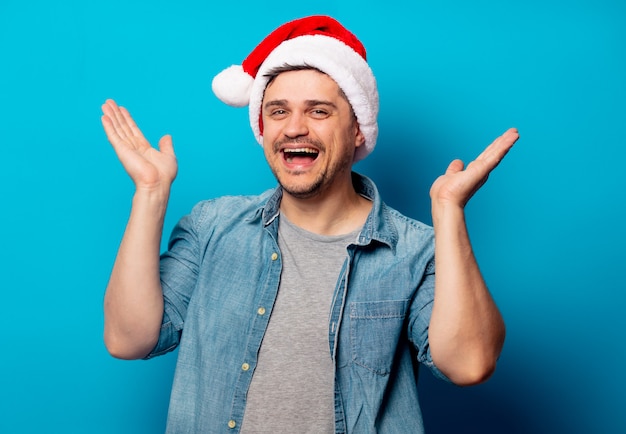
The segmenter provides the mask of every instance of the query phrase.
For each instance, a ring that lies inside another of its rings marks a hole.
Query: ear
[[[355,122],[356,126],[355,139],[355,148],[357,148],[363,145],[365,141],[365,137],[363,133],[361,132],[359,124]]]

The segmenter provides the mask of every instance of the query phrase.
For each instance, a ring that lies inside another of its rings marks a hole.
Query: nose
[[[293,138],[304,136],[308,135],[308,127],[306,121],[306,116],[303,114],[293,112],[289,117],[283,129],[283,133],[286,137]]]

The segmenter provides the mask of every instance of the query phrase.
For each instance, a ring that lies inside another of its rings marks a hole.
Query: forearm
[[[164,217],[169,193],[150,191],[138,191],[134,197],[129,220],[113,268],[107,288],[104,302],[105,324],[105,343],[110,353],[116,357],[128,359],[140,358],[146,355],[156,345],[162,320],[163,310],[163,299],[159,273],[159,257]]]
[[[433,360],[440,370],[454,382],[462,385],[483,382],[493,371],[504,341],[505,329],[501,315],[486,286],[473,253],[465,223],[464,210],[460,207],[448,204],[442,206],[438,205],[433,208],[433,222],[435,230],[435,260],[436,264],[435,287],[435,299],[429,329],[429,341]]]

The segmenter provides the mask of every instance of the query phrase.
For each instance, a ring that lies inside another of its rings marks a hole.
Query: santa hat
[[[264,76],[274,68],[287,65],[294,66],[311,66],[329,75],[343,91],[351,105],[365,139],[365,143],[356,150],[355,161],[365,158],[375,147],[378,132],[377,119],[379,104],[376,82],[372,72],[366,61],[366,51],[361,42],[335,19],[325,16],[311,16],[289,22],[276,29],[259,44],[240,65],[234,65],[224,70],[213,79],[212,88],[217,97],[227,104],[236,107],[249,106],[250,124],[257,140],[261,145],[263,140],[262,133],[261,108],[264,91],[270,78]]]

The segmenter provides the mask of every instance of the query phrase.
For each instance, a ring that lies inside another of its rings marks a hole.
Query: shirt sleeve
[[[189,301],[196,285],[201,257],[199,248],[198,223],[201,219],[203,204],[198,204],[190,214],[182,218],[173,229],[168,244],[168,250],[161,255],[160,262],[160,276],[164,302],[164,313],[159,338],[156,346],[146,357],[146,359],[161,355],[173,350],[178,346],[183,328]]]
[[[427,266],[422,281],[417,291],[416,297],[413,301],[410,309],[409,336],[416,350],[417,356],[417,360],[422,364],[428,367],[435,376],[446,381],[451,382],[451,380],[441,372],[433,362],[429,345],[428,330],[431,317],[434,299],[435,263],[432,257]]]

